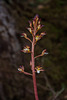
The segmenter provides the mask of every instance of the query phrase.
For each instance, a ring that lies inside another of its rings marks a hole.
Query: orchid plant
[[[44,69],[39,65],[35,67],[35,59],[46,54],[48,54],[48,51],[47,53],[45,48],[40,55],[34,56],[34,51],[36,43],[45,35],[47,34],[44,32],[43,32],[39,34],[41,35],[37,34],[38,30],[39,30],[45,25],[41,25],[41,20],[40,20],[38,15],[37,15],[33,18],[33,22],[29,21],[29,28],[27,28],[28,30],[31,34],[33,38],[31,41],[30,37],[29,39],[26,33],[22,33],[21,36],[22,37],[23,37],[31,42],[32,46],[30,50],[30,48],[27,44],[23,49],[22,51],[21,49],[22,52],[27,53],[31,53],[31,59],[30,64],[32,72],[32,73],[25,72],[24,67],[23,65],[18,68],[18,72],[19,71],[27,75],[31,75],[33,79],[33,83],[34,89],[35,99],[38,100],[39,100],[37,91],[36,78],[36,73],[38,73],[38,74],[42,71],[44,71]]]

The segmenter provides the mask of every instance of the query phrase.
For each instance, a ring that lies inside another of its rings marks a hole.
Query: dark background
[[[28,21],[33,19],[33,18],[37,13],[41,19],[41,23],[45,26],[39,32],[39,33],[45,31],[46,31],[47,35],[38,42],[36,47],[35,48],[35,55],[37,55],[41,53],[43,49],[45,49],[46,48],[49,54],[39,58],[36,61],[36,65],[41,65],[45,71],[46,72],[42,72],[39,74],[37,74],[37,84],[38,90],[39,100],[67,100],[67,56],[67,1],[65,0],[0,0],[0,100],[32,100],[30,99],[34,100],[33,84],[32,79],[30,76],[27,76],[22,73],[19,73],[17,69],[20,65],[24,65],[26,71],[31,72],[29,64],[30,58],[30,54],[25,54],[19,51],[26,45],[32,46],[31,45],[28,41],[23,38],[19,37],[21,36],[21,33],[26,32],[30,38],[32,38],[30,33],[27,31],[26,26],[27,28],[29,24]]]

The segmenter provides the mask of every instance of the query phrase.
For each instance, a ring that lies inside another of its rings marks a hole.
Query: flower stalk
[[[29,26],[31,27],[27,28],[30,33],[32,34],[33,40],[31,41],[32,40],[28,38],[26,33],[22,33],[22,36],[20,37],[23,37],[28,40],[29,40],[32,46],[30,50],[30,47],[28,45],[23,48],[23,50],[20,50],[25,53],[30,53],[31,54],[31,58],[30,65],[31,66],[32,74],[27,72],[25,72],[23,64],[22,66],[19,67],[21,68],[18,68],[18,72],[19,71],[27,75],[31,75],[33,79],[34,92],[35,96],[35,100],[39,100],[38,95],[37,89],[36,78],[36,73],[38,73],[38,75],[41,71],[45,71],[41,68],[43,67],[39,67],[41,66],[39,65],[35,67],[35,58],[37,58],[44,55],[45,54],[49,54],[45,51],[47,50],[45,48],[40,55],[34,56],[34,54],[35,44],[45,35],[47,34],[44,32],[43,31],[40,35],[36,35],[36,34],[38,31],[39,30],[44,26],[40,24],[40,20],[38,15],[36,15],[33,20],[33,25],[31,21],[29,21],[30,26],[29,24]]]
[[[32,72],[33,76],[32,74],[33,80],[34,90],[35,98],[36,100],[40,100],[38,98],[37,88],[36,81],[35,69],[35,65],[34,52],[35,40],[35,36],[36,32],[35,34],[36,30],[35,29],[34,33],[32,45],[32,55],[31,53],[32,63],[31,61],[32,65]]]

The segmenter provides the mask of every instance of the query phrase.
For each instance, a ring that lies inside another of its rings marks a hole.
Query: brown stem
[[[33,36],[32,49],[31,57],[32,61],[32,69],[33,77],[32,75],[33,79],[34,90],[35,98],[36,100],[40,100],[38,98],[37,88],[36,81],[35,69],[35,65],[34,56],[34,46],[35,40],[35,36]]]

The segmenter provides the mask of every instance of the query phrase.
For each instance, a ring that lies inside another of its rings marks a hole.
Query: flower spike
[[[30,48],[31,47],[27,46],[26,47],[25,46],[23,50],[20,50],[25,53],[31,53]]]
[[[45,25],[43,25],[41,24],[41,19],[39,19],[39,16],[37,15],[33,18],[33,22],[29,21],[29,27],[27,28],[29,32],[32,34],[32,40],[31,39],[27,37],[27,34],[26,33],[23,33],[21,37],[23,37],[30,41],[32,45],[31,45],[31,50],[29,46],[26,46],[23,48],[23,50],[20,50],[25,53],[31,53],[31,60],[30,60],[30,66],[32,71],[32,73],[25,72],[24,67],[23,65],[18,68],[18,71],[22,72],[23,74],[26,74],[26,75],[31,75],[33,79],[33,85],[34,85],[34,94],[35,94],[35,100],[39,100],[39,98],[38,98],[38,93],[37,93],[37,85],[36,85],[36,73],[40,73],[41,71],[44,71],[40,65],[35,67],[35,60],[36,58],[40,57],[46,54],[48,54],[48,52],[47,53],[45,48],[39,55],[35,56],[35,46],[36,44],[42,37],[47,34],[45,32],[42,32],[39,34],[36,33]],[[35,72],[36,72],[36,73]]]

